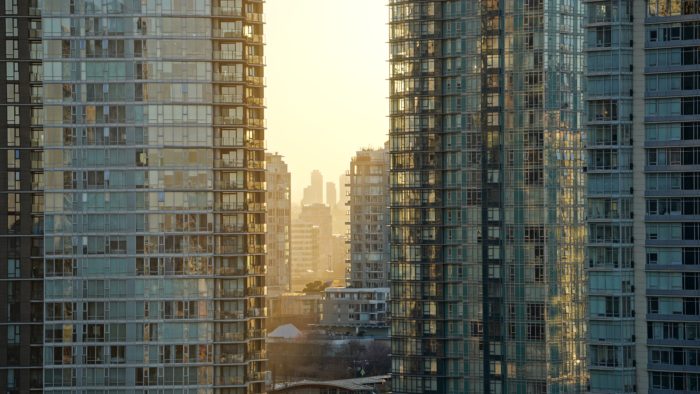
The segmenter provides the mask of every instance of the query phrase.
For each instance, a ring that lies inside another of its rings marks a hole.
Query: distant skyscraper
[[[248,0],[175,1],[43,1],[42,6],[46,213],[45,267],[44,382],[46,391],[116,393],[157,391],[168,392],[249,393],[265,391],[265,198],[263,76],[263,1]]]
[[[301,290],[306,283],[319,279],[319,269],[321,269],[320,250],[320,231],[319,226],[302,221],[294,220],[292,223],[292,239],[293,241],[291,245],[292,263],[291,277],[293,290]]]
[[[699,71],[700,5],[697,1],[657,1],[608,0],[587,2],[587,134],[588,138],[587,195],[588,242],[587,246],[590,391],[596,393],[677,393],[700,392],[700,274],[697,268],[700,264],[700,108],[700,75]]]
[[[319,227],[319,258],[320,264],[318,274],[326,279],[341,278],[345,276],[341,273],[329,273],[332,269],[333,243],[332,245],[332,220],[330,208],[323,204],[302,205],[301,213],[299,217],[299,221],[315,225]]]
[[[0,292],[0,388],[6,393],[27,393],[31,390],[42,390],[42,381],[44,297],[43,228],[44,194],[43,155],[42,63],[41,18],[37,0],[5,1],[3,19],[4,48],[2,62],[2,83],[3,87],[0,128]]]
[[[326,185],[326,204],[330,207],[332,211],[334,210],[337,204],[336,185],[332,182],[327,182]]]
[[[269,295],[291,290],[291,174],[281,155],[266,153],[266,173],[267,191],[266,195],[267,211],[266,241],[267,245],[267,266],[266,283]]]
[[[311,174],[311,184],[303,190],[303,194],[302,205],[323,204],[323,177],[319,170],[313,170]]]
[[[390,25],[391,101],[391,281],[392,391],[398,393],[576,393],[586,390],[584,268],[584,227],[581,123],[582,111],[582,3],[577,1],[459,0],[441,2],[392,0]]]

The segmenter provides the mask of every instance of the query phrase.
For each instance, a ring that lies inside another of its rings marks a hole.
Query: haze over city
[[[675,394],[700,392],[700,0],[5,0],[0,8],[0,232],[0,392],[8,394],[61,393],[116,394],[495,394]]]
[[[283,154],[292,174],[292,193],[294,202],[300,202],[303,187],[308,185],[311,171],[318,168],[326,181],[338,183],[338,176],[347,171],[349,160],[356,151],[364,147],[382,147],[387,138],[389,125],[388,120],[388,8],[383,0],[267,0],[266,5],[266,66],[267,136],[268,151]]]

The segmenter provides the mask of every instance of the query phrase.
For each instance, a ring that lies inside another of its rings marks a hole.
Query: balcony
[[[217,336],[217,340],[222,341],[243,341],[247,338],[246,337],[243,332],[224,332],[218,335]]]
[[[227,203],[221,202],[216,204],[216,210],[227,211],[245,211],[246,209],[246,204],[241,202]]]
[[[217,314],[217,318],[220,320],[229,320],[234,319],[241,320],[245,318],[245,317],[244,313],[236,311],[219,311]]]
[[[242,104],[244,103],[243,96],[241,95],[225,94],[217,94],[215,95],[214,96],[214,103],[221,104]]]
[[[245,268],[231,267],[222,267],[220,268],[219,269],[218,274],[222,275],[233,276],[245,276],[249,274]]]
[[[226,116],[219,116],[215,117],[215,124],[226,125],[243,125],[244,121],[243,122],[243,118],[239,118]]]
[[[267,359],[267,353],[265,350],[262,350],[258,351],[248,352],[247,359],[250,360],[263,360]]]
[[[265,379],[266,374],[262,372],[250,372],[248,376],[249,380],[254,381],[264,381]]]
[[[225,51],[214,51],[213,54],[213,58],[216,60],[243,60],[243,54],[239,52]]]
[[[246,13],[246,15],[245,16],[247,21],[256,22],[264,22],[264,18],[262,13]]]
[[[266,287],[262,286],[263,287],[257,286],[253,286],[255,287],[248,287],[246,291],[246,295],[253,296],[265,296],[266,294]]]
[[[216,38],[243,38],[243,31],[241,30],[228,30],[214,29],[213,32],[213,37]]]
[[[218,298],[244,298],[246,295],[245,291],[242,289],[223,289],[218,292]]]
[[[216,72],[218,73],[214,73],[214,81],[233,82],[243,82],[244,78],[245,77],[241,74],[233,73],[224,73]]]
[[[246,338],[249,339],[265,339],[267,335],[267,330],[263,329],[256,329],[254,330],[249,330],[246,334]]]
[[[267,313],[266,309],[268,309],[263,307],[261,308],[252,308],[248,309],[246,313],[246,317],[267,317]]]
[[[237,353],[224,353],[226,354],[221,354],[218,359],[220,363],[242,363],[245,361],[245,357],[243,354]]]
[[[246,61],[251,64],[258,65],[264,65],[264,58],[263,56],[255,55],[247,55],[246,57]]]
[[[244,162],[242,159],[238,160],[228,159],[217,159],[214,161],[215,167],[216,168],[243,168],[244,166]]]
[[[212,15],[217,16],[234,16],[238,17],[242,16],[242,12],[240,8],[226,7],[212,7]]]
[[[264,182],[258,182],[252,181],[254,182],[248,182],[247,187],[247,189],[252,190],[256,190],[265,191],[266,189],[266,183]]]
[[[245,77],[245,81],[249,83],[259,85],[263,85],[264,83],[264,81],[263,77],[257,76],[246,75]]]
[[[246,103],[252,105],[263,106],[264,104],[264,98],[260,97],[247,97],[245,100]]]
[[[246,227],[246,231],[252,233],[265,233],[266,231],[266,226],[265,224],[255,223],[251,223],[253,224],[248,224]]]

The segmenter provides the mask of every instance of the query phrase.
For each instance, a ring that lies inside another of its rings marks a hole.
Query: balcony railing
[[[243,54],[239,52],[225,51],[213,51],[213,56],[215,60],[243,60]]]
[[[237,319],[241,320],[245,318],[245,317],[244,313],[240,312],[223,311],[219,311],[217,314],[218,319],[223,320]]]
[[[246,58],[247,61],[252,64],[257,64],[261,65],[264,64],[264,58],[263,56],[255,55],[247,55]]]
[[[214,103],[235,104],[242,104],[244,103],[243,96],[241,95],[227,94],[218,94],[214,95]]]
[[[244,166],[244,162],[241,158],[241,160],[223,159],[217,159],[214,161],[215,167],[224,168],[243,168]]]
[[[263,22],[264,20],[263,14],[259,13],[246,13],[245,18],[246,16],[246,20],[254,22]]]
[[[242,341],[246,339],[246,337],[244,333],[240,332],[223,332],[217,335],[217,340],[226,341]]]
[[[241,376],[227,376],[229,377],[219,376],[221,377],[217,377],[216,382],[217,385],[221,385],[225,386],[230,385],[243,385],[247,382],[245,382],[245,378]]]
[[[242,38],[243,36],[243,31],[241,30],[228,30],[214,29],[213,32],[213,36],[216,38]]]
[[[232,125],[243,125],[244,122],[242,118],[231,117],[223,116],[219,116],[215,117],[215,124]]]
[[[244,354],[236,353],[226,353],[228,354],[223,354],[219,355],[219,359],[218,357],[220,363],[240,363],[244,362],[245,358]]]
[[[224,7],[213,7],[212,10],[212,14],[215,16],[242,16],[242,12],[240,8]]]
[[[264,81],[263,77],[257,76],[246,75],[245,77],[245,81],[250,83],[255,84],[261,85],[265,82]]]
[[[262,296],[266,295],[266,287],[254,286],[250,287],[246,290],[246,294],[250,296]]]
[[[229,73],[224,73],[216,72],[218,73],[214,73],[214,81],[235,82],[241,82],[245,79],[244,78],[243,74]]]

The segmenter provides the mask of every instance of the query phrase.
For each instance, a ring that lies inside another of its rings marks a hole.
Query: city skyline
[[[266,59],[267,149],[283,155],[292,175],[292,203],[298,204],[308,183],[308,175],[315,169],[321,170],[325,180],[334,181],[347,170],[347,163],[357,150],[369,147],[381,148],[386,140],[389,128],[388,118],[387,81],[389,71],[387,62],[388,48],[386,43],[388,12],[385,2],[374,0],[267,0],[266,5]],[[358,28],[356,20],[362,20],[362,28]],[[330,30],[333,34],[322,34]]]
[[[348,388],[349,393],[674,394],[700,392],[700,0],[21,0],[6,0],[0,8],[0,82],[0,264],[0,391],[7,394],[52,393],[277,394],[309,389],[311,394]]]

